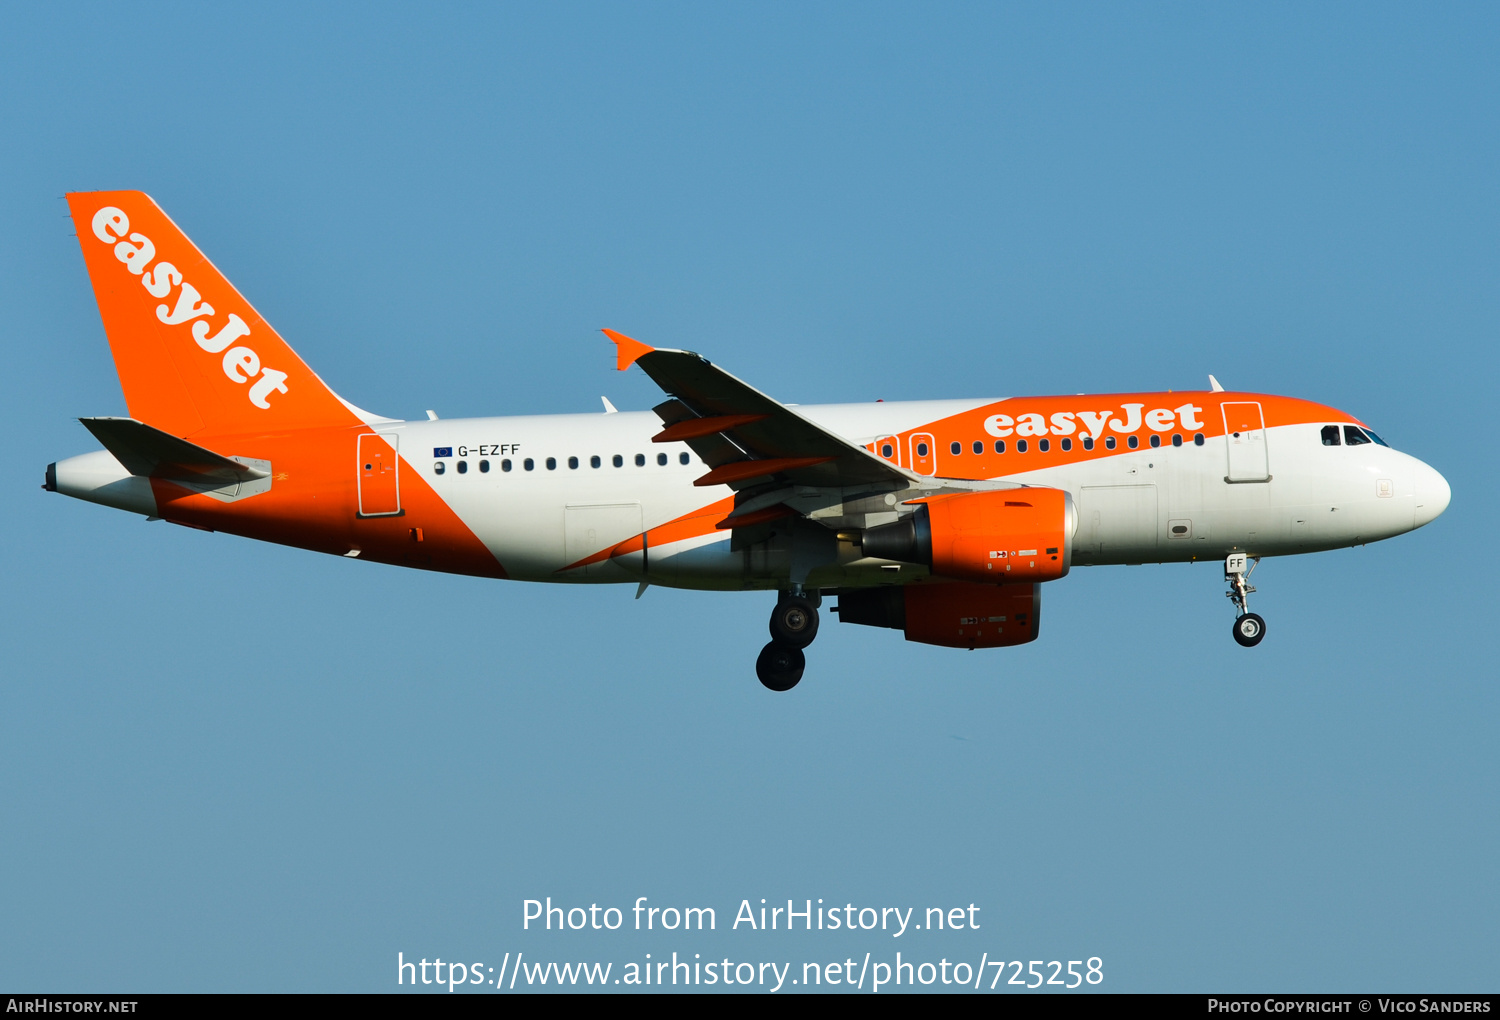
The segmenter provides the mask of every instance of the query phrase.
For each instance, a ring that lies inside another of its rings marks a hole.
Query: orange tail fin
[[[151,199],[139,191],[69,193],[68,201],[131,417],[177,436],[238,434],[295,428],[359,424],[362,418],[330,390]]]

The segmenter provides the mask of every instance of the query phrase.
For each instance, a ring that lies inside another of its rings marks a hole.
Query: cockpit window
[[[1351,425],[1345,425],[1343,428],[1346,445],[1353,446],[1367,444],[1371,441],[1358,427]]]
[[[1377,444],[1382,446],[1389,447],[1389,445],[1382,438],[1372,431],[1367,428],[1362,430],[1367,436]]]
[[[1322,445],[1327,446],[1341,446],[1339,426],[1335,425],[1329,425],[1323,427],[1321,431],[1321,437]]]

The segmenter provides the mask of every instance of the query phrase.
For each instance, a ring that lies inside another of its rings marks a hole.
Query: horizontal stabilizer
[[[241,463],[131,418],[111,417],[80,418],[79,420],[130,473],[137,476],[230,484],[268,478],[268,471]]]

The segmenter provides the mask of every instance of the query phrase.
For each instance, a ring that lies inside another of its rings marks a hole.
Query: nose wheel
[[[1237,618],[1233,627],[1233,636],[1236,642],[1244,647],[1253,647],[1261,641],[1265,632],[1265,621],[1256,613],[1246,613]]]
[[[770,690],[780,692],[792,689],[801,680],[805,667],[804,648],[811,644],[817,634],[819,623],[817,604],[820,599],[817,595],[809,596],[798,593],[783,593],[770,619],[769,628],[772,640],[762,650],[757,660],[756,671],[761,683]]]
[[[1232,633],[1234,640],[1243,647],[1252,647],[1259,644],[1264,636],[1266,627],[1264,619],[1257,614],[1248,611],[1248,595],[1256,590],[1254,586],[1248,584],[1248,577],[1259,561],[1258,557],[1252,558],[1242,552],[1228,555],[1225,561],[1225,578],[1231,588],[1225,595],[1233,602],[1238,614],[1233,626]]]

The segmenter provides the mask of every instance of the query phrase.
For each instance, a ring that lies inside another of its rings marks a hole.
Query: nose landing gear
[[[1228,556],[1225,561],[1225,578],[1231,589],[1225,594],[1233,603],[1238,613],[1232,629],[1234,640],[1243,647],[1252,647],[1260,643],[1264,636],[1266,627],[1264,619],[1259,615],[1248,611],[1248,595],[1257,589],[1247,583],[1248,576],[1260,562],[1257,556],[1251,564],[1246,553],[1235,553]]]
[[[783,592],[771,617],[769,627],[772,641],[763,648],[756,662],[757,675],[763,685],[771,690],[781,692],[792,689],[801,680],[805,667],[804,648],[812,642],[817,634],[819,622],[817,603],[821,601],[820,596]]]

